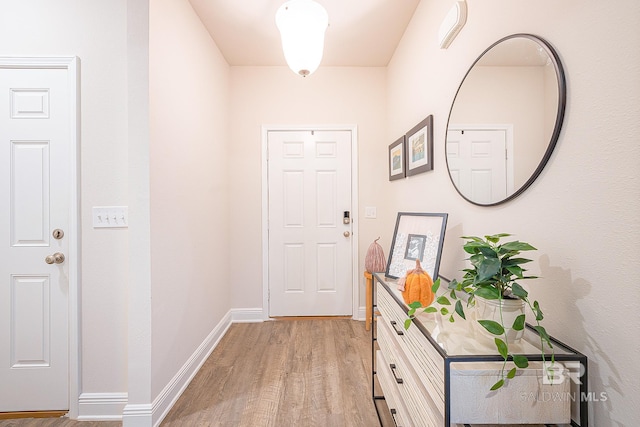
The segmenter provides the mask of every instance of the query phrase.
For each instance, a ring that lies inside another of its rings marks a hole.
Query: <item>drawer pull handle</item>
[[[400,427],[397,422],[396,419],[397,410],[393,408],[390,409],[390,410],[393,422],[396,427]]]
[[[397,365],[393,364],[388,365],[390,366],[392,373],[395,379],[398,384],[402,384],[403,383],[403,379],[397,376],[396,370],[396,366]]]
[[[390,321],[390,323],[392,327],[398,336],[399,335],[404,335],[404,332],[396,327],[397,323],[396,321]]]

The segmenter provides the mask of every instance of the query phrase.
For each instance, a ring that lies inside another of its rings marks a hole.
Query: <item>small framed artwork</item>
[[[390,181],[403,178],[406,176],[405,158],[405,136],[402,136],[397,140],[389,146],[389,179]]]
[[[404,276],[407,270],[415,268],[416,260],[420,260],[422,268],[435,280],[438,276],[439,267],[442,251],[448,214],[444,213],[415,213],[399,212],[397,218],[394,233],[385,273],[385,277],[396,279]]]
[[[433,116],[431,114],[411,129],[406,135],[406,149],[407,153],[406,172],[407,176],[415,175],[423,172],[433,170]]]
[[[422,259],[424,254],[425,244],[427,236],[426,235],[408,234],[407,242],[404,259],[411,260]]]

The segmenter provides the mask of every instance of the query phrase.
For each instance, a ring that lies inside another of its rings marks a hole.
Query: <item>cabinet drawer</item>
[[[413,425],[420,426],[436,426],[440,427],[443,423],[442,411],[433,401],[423,382],[419,379],[416,373],[407,360],[406,356],[398,343],[396,331],[390,326],[390,322],[385,317],[378,318],[377,340],[386,365],[377,367],[379,372],[383,368],[390,376],[395,385],[399,396],[410,414]]]
[[[511,379],[509,385],[491,393],[488,398],[487,392],[499,376],[501,363],[479,363],[453,363],[451,373],[451,395],[455,397],[451,402],[451,422],[471,424],[534,424],[538,423],[568,425],[571,419],[571,405],[569,381],[564,381],[553,384],[545,384],[545,376],[541,362],[530,362],[529,368],[520,370],[515,378]]]
[[[388,369],[390,364],[385,358],[381,350],[376,351],[376,370],[379,382],[383,392],[385,400],[397,427],[410,427],[413,425],[407,420],[411,419],[407,415],[407,411],[401,399],[398,395],[397,385],[392,376],[392,372]]]
[[[395,331],[393,326],[390,326],[390,322],[384,317],[380,317],[378,320],[377,338],[378,344],[386,359],[390,363],[395,363],[397,360],[396,338],[394,338]]]
[[[442,357],[433,347],[430,341],[413,325],[408,330],[404,330],[404,322],[407,318],[406,314],[381,283],[377,283],[377,302],[378,308],[383,317],[383,321],[396,330],[393,334],[396,341],[406,356],[410,365],[414,367],[418,377],[423,383],[429,394],[437,406],[440,414],[444,414],[444,361]]]

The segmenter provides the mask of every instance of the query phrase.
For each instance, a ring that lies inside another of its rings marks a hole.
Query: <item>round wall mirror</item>
[[[557,54],[545,40],[529,34],[516,34],[501,39],[484,51],[472,65],[462,81],[453,102],[448,121],[446,140],[446,157],[450,178],[460,195],[473,204],[487,206],[500,204],[521,194],[538,176],[547,162],[557,141],[563,120],[566,100],[566,87],[564,71]]]

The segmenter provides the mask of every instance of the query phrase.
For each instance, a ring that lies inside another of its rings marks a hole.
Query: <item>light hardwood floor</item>
[[[259,323],[233,324],[161,424],[162,427],[196,426],[201,427],[259,427],[276,426],[371,427],[380,426],[371,398],[371,373],[370,332],[365,331],[364,323],[345,319],[294,319]],[[64,419],[44,420],[0,420],[0,427],[114,427],[122,425],[117,422],[75,422]]]
[[[19,419],[0,420],[0,426],[5,427],[118,427],[122,426],[122,422],[99,422],[77,421],[72,421],[65,418],[23,418]]]
[[[281,320],[259,324],[236,324],[232,326],[162,424],[163,427],[174,427],[186,425],[201,426],[234,426],[243,427],[266,426],[378,426],[378,420],[370,396],[370,341],[363,323],[344,319],[330,320]]]

